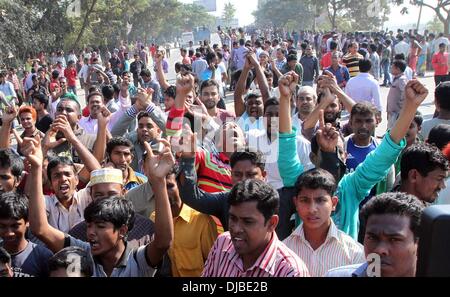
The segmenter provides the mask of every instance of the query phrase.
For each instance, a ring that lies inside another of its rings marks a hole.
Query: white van
[[[181,34],[181,46],[187,48],[189,46],[189,42],[192,42],[194,45],[194,36],[193,32],[185,32]]]

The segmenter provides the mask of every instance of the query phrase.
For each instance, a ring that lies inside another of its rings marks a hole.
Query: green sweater
[[[359,206],[361,201],[369,194],[371,189],[386,176],[390,168],[396,161],[401,152],[406,145],[406,141],[404,138],[399,145],[393,142],[388,131],[382,142],[375,150],[368,154],[364,162],[359,165],[354,172],[345,174],[338,184],[336,194],[339,198],[339,202],[336,211],[332,216],[333,220],[340,230],[346,233],[356,240],[358,239],[359,217]],[[279,171],[285,187],[293,187],[299,175],[303,173],[303,167],[300,162],[297,152],[296,145],[296,130],[291,133],[280,133],[279,138],[279,156],[278,163]]]

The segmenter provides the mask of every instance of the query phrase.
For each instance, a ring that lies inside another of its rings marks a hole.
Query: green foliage
[[[328,23],[318,23],[315,29],[322,30],[330,30],[333,28],[337,28],[341,30],[375,30],[381,28],[389,13],[389,0],[378,0],[380,5],[371,6],[375,0],[289,0],[287,1],[269,1],[260,6],[258,10],[254,13],[257,24],[263,26],[269,26],[272,24],[276,27],[294,27],[298,30],[310,30],[313,26],[313,16],[317,17],[325,13],[328,19]],[[374,13],[369,13],[372,6]]]
[[[236,9],[234,5],[230,2],[229,2],[225,4],[223,12],[222,17],[226,24],[226,26],[230,26],[231,21],[232,21],[235,16],[236,12]]]
[[[431,32],[437,33],[444,32],[444,24],[435,16],[432,21],[429,21],[426,28]]]

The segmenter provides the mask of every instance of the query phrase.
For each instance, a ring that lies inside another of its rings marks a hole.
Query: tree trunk
[[[72,46],[72,49],[77,48],[78,44],[80,41],[89,22],[89,17],[91,14],[97,2],[97,0],[93,0],[93,1],[84,18],[82,27],[81,28],[76,40]]]

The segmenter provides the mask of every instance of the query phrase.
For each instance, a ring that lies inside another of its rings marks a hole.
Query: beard
[[[341,111],[340,111],[336,113],[329,113],[331,112],[324,113],[324,117],[325,123],[330,123],[332,124],[336,122],[337,120],[341,118]]]

